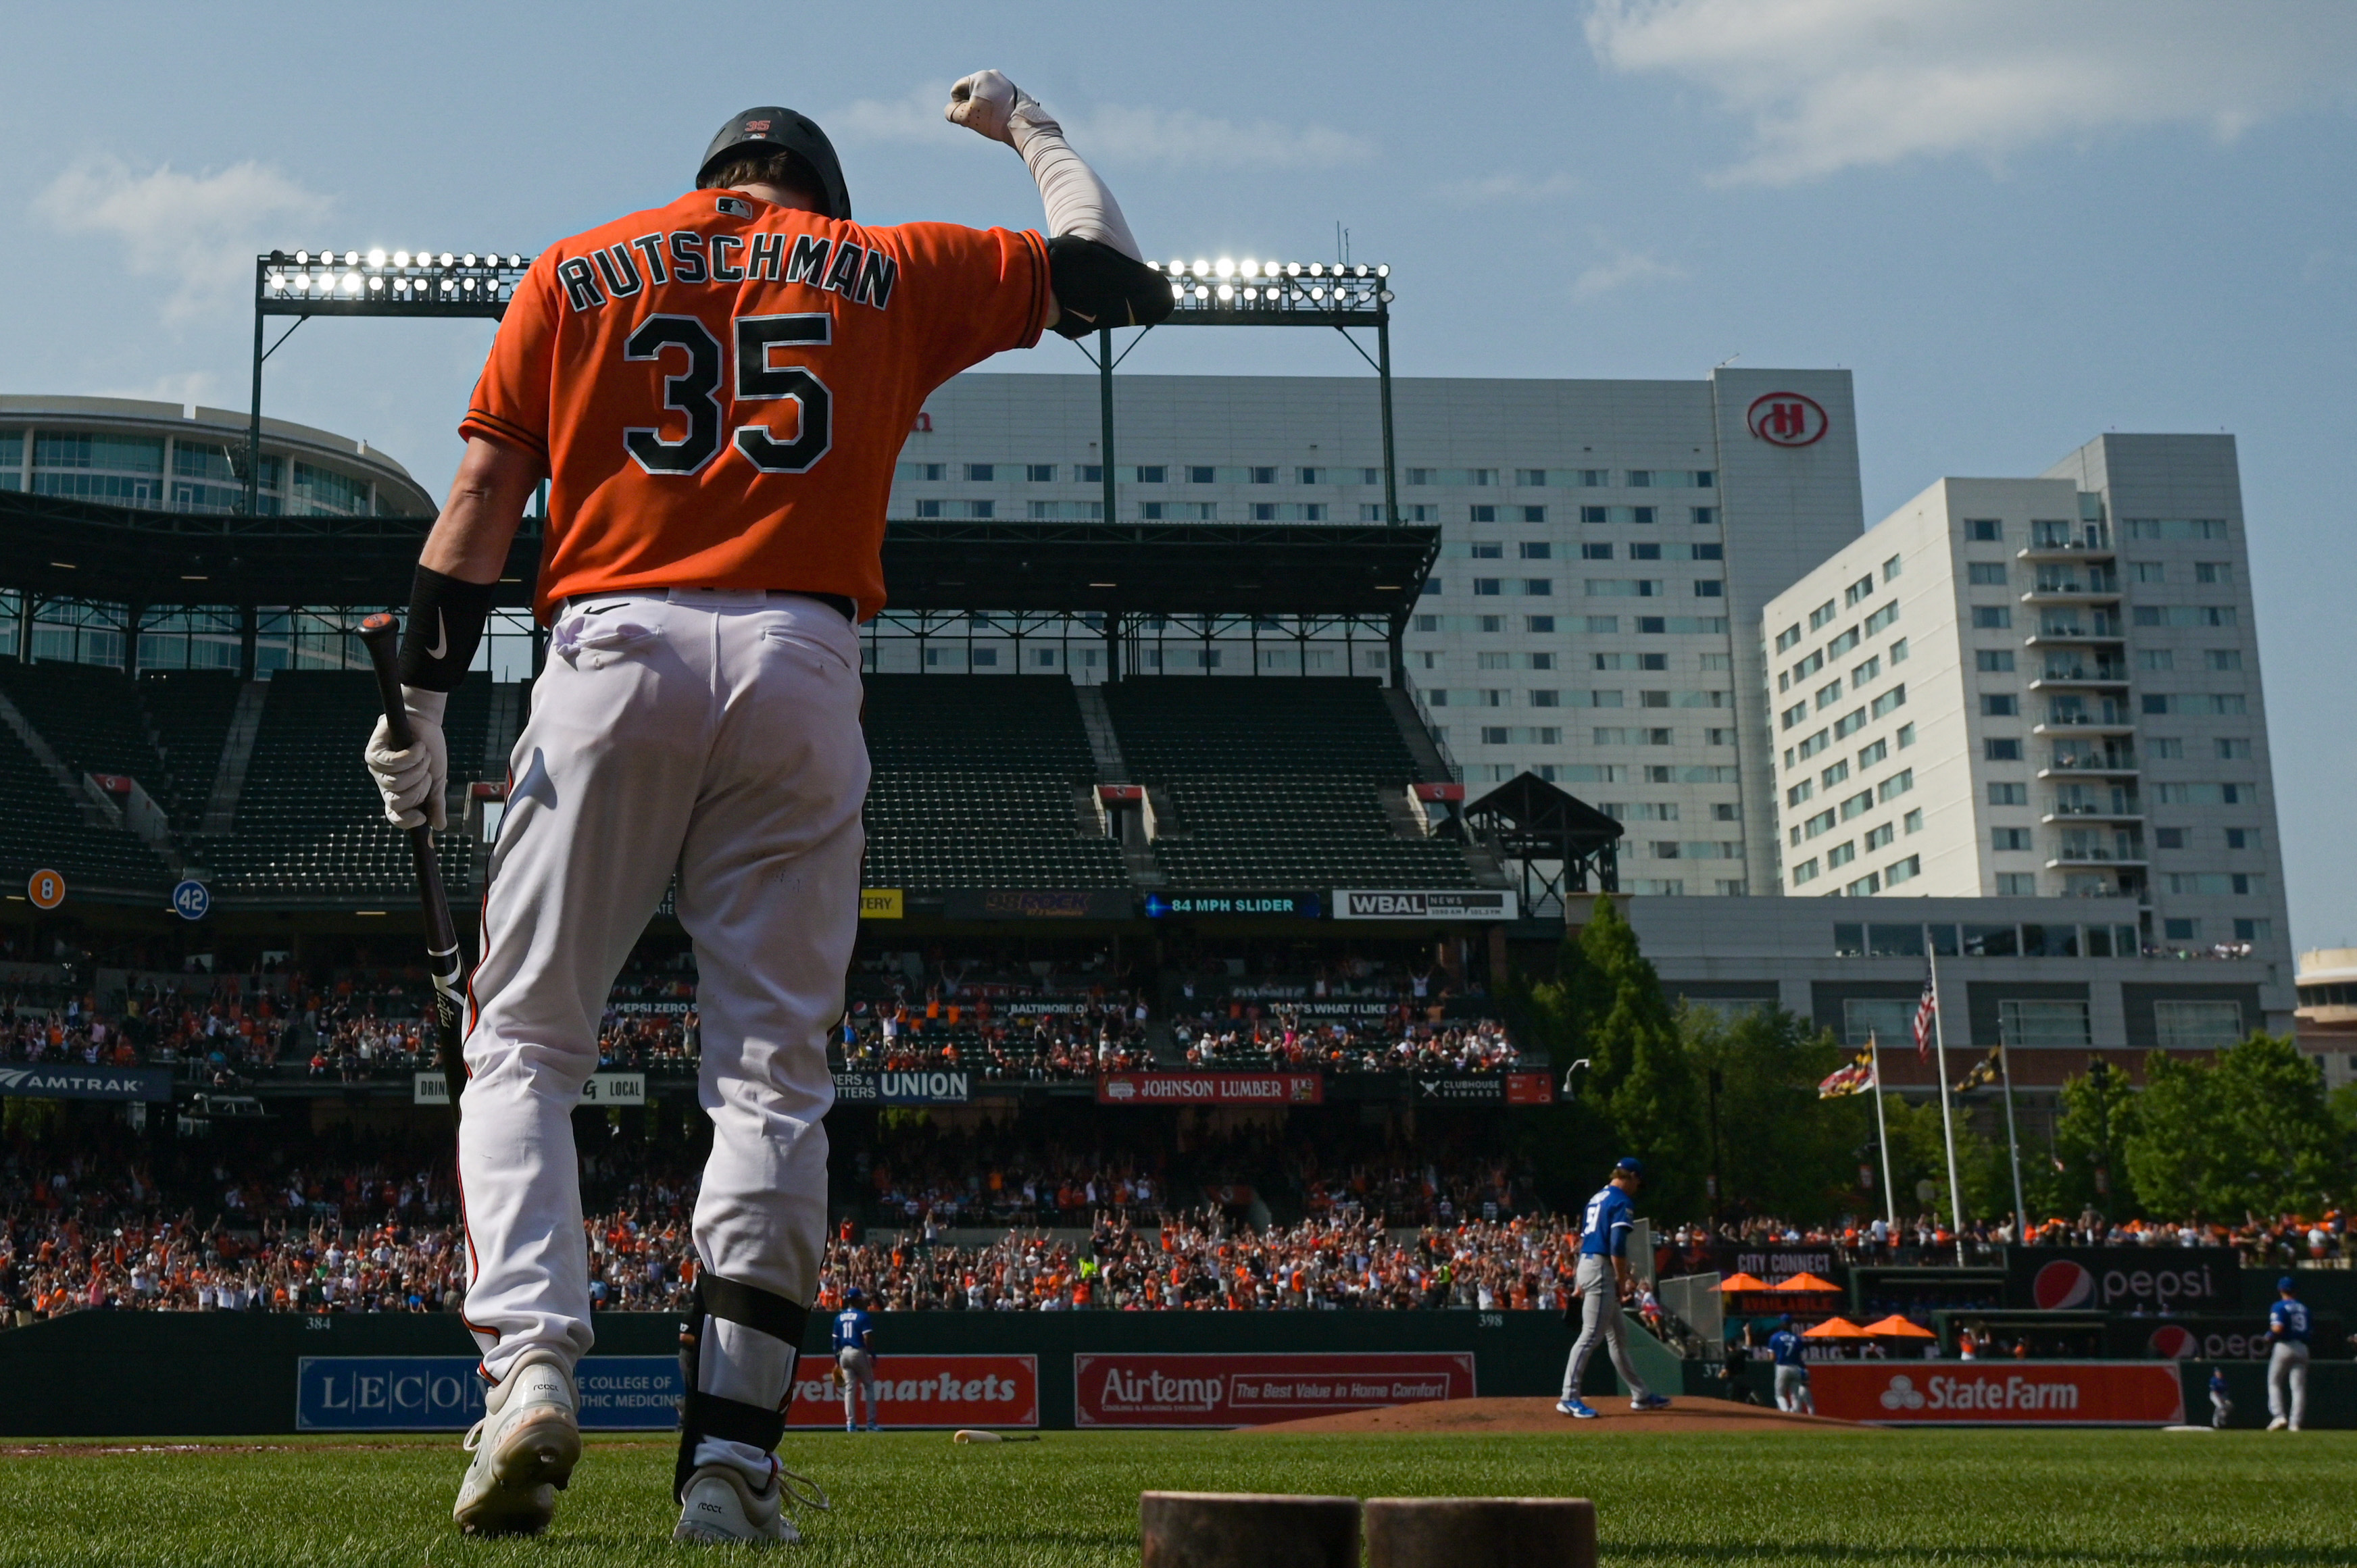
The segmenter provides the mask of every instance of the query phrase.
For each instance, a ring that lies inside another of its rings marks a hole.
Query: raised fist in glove
[[[381,715],[365,749],[365,763],[384,800],[387,821],[405,830],[425,822],[437,830],[447,827],[446,789],[447,774],[447,741],[442,725],[448,693],[404,685],[402,692],[414,744],[404,749],[393,746],[389,721]]]
[[[989,138],[998,140],[1021,150],[1015,127],[1018,120],[1028,124],[1051,124],[1037,102],[997,70],[987,70],[966,76],[953,85],[944,118]]]

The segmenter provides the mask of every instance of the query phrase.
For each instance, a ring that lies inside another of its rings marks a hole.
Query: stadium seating
[[[163,751],[167,778],[163,790],[141,779],[167,813],[176,834],[196,832],[200,825],[243,682],[231,671],[197,670],[145,671],[137,683],[141,703]]]
[[[1452,843],[1403,836],[1382,804],[1382,792],[1401,789],[1418,774],[1415,760],[1376,681],[1352,678],[1220,679],[1149,677],[1106,686],[1103,695],[1133,779],[1166,788],[1173,816],[1154,843],[1155,856],[1174,888],[1464,887],[1477,882],[1461,849]]]
[[[865,726],[874,775],[866,807],[868,886],[929,887],[1119,887],[1128,881],[1118,845],[1082,836],[1078,795],[1095,777],[1094,760],[1071,685],[1060,677],[1001,677],[879,674],[866,677]]]
[[[398,899],[414,896],[407,837],[383,821],[376,790],[361,762],[360,749],[381,709],[372,676],[365,671],[283,671],[273,676],[230,840],[208,850],[219,893],[296,899]],[[464,683],[453,695],[445,724],[454,787],[481,777],[490,696],[488,682]],[[469,846],[463,832],[449,832],[440,838],[445,883],[462,888],[469,876]]]

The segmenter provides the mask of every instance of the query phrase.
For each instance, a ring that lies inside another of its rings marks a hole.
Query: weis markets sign
[[[965,1104],[971,1100],[972,1075],[966,1070],[915,1069],[874,1072],[850,1071],[833,1074],[837,1103],[939,1104]]]
[[[1320,1073],[1128,1072],[1100,1074],[1097,1082],[1097,1103],[1108,1105],[1208,1104],[1319,1104],[1325,1099]]]
[[[954,1427],[1037,1427],[1039,1423],[1039,1384],[1036,1357],[1028,1355],[888,1355],[876,1358],[876,1407],[880,1426],[900,1428]],[[824,1360],[806,1357],[800,1364],[787,1418],[790,1427],[828,1427],[841,1424],[844,1409],[840,1386],[826,1376]]]
[[[1815,1363],[1810,1369],[1810,1386],[1819,1412],[1840,1419],[1880,1424],[2101,1425],[2170,1425],[2183,1422],[2183,1392],[2177,1369],[2170,1364],[2094,1362],[1925,1363],[1896,1367],[1889,1362]]]
[[[166,1067],[137,1067],[38,1066],[0,1067],[0,1096],[129,1101],[161,1101],[170,1099],[173,1069]]]
[[[1440,1353],[1219,1354],[1076,1354],[1074,1359],[1076,1426],[1082,1427],[1236,1427],[1398,1404],[1475,1396],[1475,1357],[1470,1351]]]
[[[2037,1310],[2129,1311],[2140,1306],[2149,1312],[2190,1313],[2235,1309],[2241,1305],[2239,1259],[2231,1248],[2073,1248],[2015,1247],[2007,1251],[2007,1305]]]

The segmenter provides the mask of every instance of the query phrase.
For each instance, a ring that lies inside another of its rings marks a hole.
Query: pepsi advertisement
[[[2185,1316],[2235,1312],[2242,1307],[2239,1258],[2233,1249],[2173,1247],[2025,1248],[2007,1249],[2007,1306],[2018,1309]]]

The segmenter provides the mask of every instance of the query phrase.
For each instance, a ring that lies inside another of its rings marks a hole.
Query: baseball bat
[[[435,1065],[443,1073],[449,1111],[456,1121],[465,1074],[462,1053],[465,982],[459,943],[443,885],[431,825],[423,822],[408,830],[417,886],[426,926],[429,968],[435,1007]],[[377,613],[363,620],[359,634],[370,655],[391,739],[396,747],[405,748],[415,743],[401,693],[397,661],[398,621],[391,613]]]
[[[1040,1440],[1037,1434],[1008,1434],[988,1430],[961,1429],[952,1434],[952,1442],[958,1444],[1036,1442]]]

